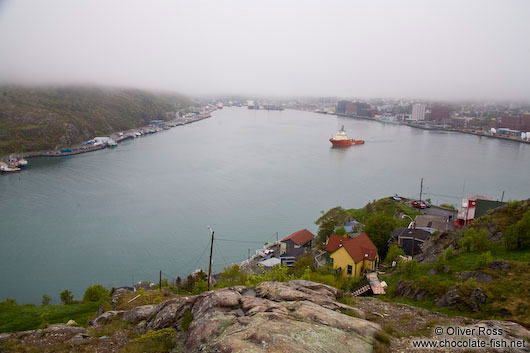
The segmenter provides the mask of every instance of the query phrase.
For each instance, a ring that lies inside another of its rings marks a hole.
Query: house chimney
[[[341,239],[340,242],[339,247],[342,247],[343,245],[343,243]]]

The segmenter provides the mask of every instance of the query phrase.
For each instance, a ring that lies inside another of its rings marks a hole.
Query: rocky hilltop
[[[0,335],[0,350],[21,352],[32,351],[57,352],[222,352],[226,353],[247,352],[336,352],[405,352],[410,350],[412,340],[421,337],[433,338],[433,328],[438,325],[455,325],[473,327],[483,324],[493,328],[502,328],[507,339],[530,336],[530,332],[517,324],[499,321],[482,322],[461,318],[449,318],[441,314],[401,304],[386,303],[374,298],[359,298],[351,307],[336,300],[342,295],[337,289],[326,285],[303,280],[294,280],[287,282],[264,282],[253,288],[239,286],[206,292],[196,296],[179,296],[156,305],[141,305],[128,310],[120,310],[120,296],[124,296],[124,290],[114,291],[111,310],[106,311],[102,308],[98,316],[85,328],[69,324],[56,324],[45,329]],[[150,339],[157,343],[166,340],[167,346],[163,349],[144,344]]]
[[[360,311],[337,301],[339,290],[329,286],[302,280],[294,280],[287,283],[275,282],[263,282],[253,289],[240,286],[206,292],[196,296],[184,296],[165,301],[157,305],[142,305],[129,310],[110,310],[102,313],[89,323],[88,329],[65,325],[54,325],[42,330],[0,335],[0,344],[8,342],[14,347],[35,347],[42,350],[54,351],[54,347],[60,346],[67,351],[96,351],[101,352],[128,351],[127,345],[132,337],[150,332],[160,332],[165,329],[174,329],[176,333],[174,352],[352,352],[371,352],[375,334],[381,329],[379,325],[361,318],[364,314]],[[99,330],[116,326],[116,322],[127,323],[118,327],[122,328],[103,339],[94,337]],[[114,293],[113,301],[115,308],[121,294],[119,290]],[[355,317],[342,313],[356,313]],[[130,331],[126,335],[121,331]]]

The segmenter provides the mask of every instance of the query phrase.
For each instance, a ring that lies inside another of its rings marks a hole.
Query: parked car
[[[425,204],[426,208],[430,208],[431,206],[431,204],[430,203],[426,201],[421,201]]]
[[[401,197],[398,196],[398,194],[396,194],[391,198],[395,201],[400,201],[402,200]]]
[[[423,201],[415,200],[416,201],[412,201],[411,204],[412,207],[423,209],[427,208],[427,206]]]

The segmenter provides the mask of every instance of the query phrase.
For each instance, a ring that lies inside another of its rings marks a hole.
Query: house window
[[[331,257],[329,260],[330,265],[333,265],[334,261],[333,257],[332,259]]]
[[[351,265],[348,265],[347,268],[347,274],[350,275],[352,274],[352,269],[353,269]]]

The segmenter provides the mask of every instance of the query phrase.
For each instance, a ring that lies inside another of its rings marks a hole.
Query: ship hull
[[[332,139],[328,140],[332,143],[332,147],[348,147],[354,145],[359,145],[364,144],[364,140],[355,140],[351,139],[347,140],[336,140],[332,138]]]

